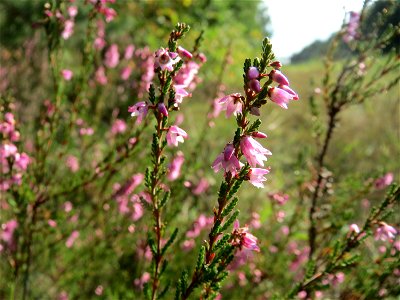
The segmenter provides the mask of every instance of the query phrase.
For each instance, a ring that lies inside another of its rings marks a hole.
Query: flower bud
[[[278,70],[272,70],[269,75],[272,80],[277,83],[281,85],[285,85],[288,86],[289,84],[289,82],[287,78]]]
[[[280,69],[282,66],[281,62],[277,61],[275,61],[271,63],[270,66],[276,69]]]
[[[163,115],[167,117],[168,115],[168,111],[165,105],[163,105],[165,104],[161,102],[159,103],[158,103],[157,107],[159,112]]]
[[[258,78],[260,74],[259,73],[258,69],[255,67],[250,67],[247,73],[247,76],[249,80],[256,79]]]
[[[260,82],[256,79],[253,79],[249,81],[248,86],[249,84],[250,89],[257,93],[259,93],[261,90]]]

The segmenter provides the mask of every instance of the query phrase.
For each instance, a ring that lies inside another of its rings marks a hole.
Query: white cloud
[[[278,58],[285,58],[289,57],[293,54],[302,50],[306,46],[318,39],[322,40],[326,39],[334,32],[340,29],[346,12],[351,11],[360,11],[363,4],[363,0],[264,0],[265,4],[268,8],[268,13],[271,19],[271,27],[273,31],[272,42],[274,52]]]

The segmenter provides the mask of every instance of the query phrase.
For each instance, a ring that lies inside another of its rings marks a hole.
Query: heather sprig
[[[221,184],[218,194],[218,205],[214,210],[214,222],[207,241],[197,260],[197,266],[192,276],[190,284],[182,284],[177,286],[176,299],[187,299],[198,286],[203,285],[203,296],[207,298],[215,295],[221,287],[221,283],[228,275],[226,269],[234,257],[235,253],[243,248],[258,251],[257,238],[248,232],[248,227],[240,228],[237,222],[232,233],[226,235],[225,231],[238,219],[239,211],[234,209],[238,202],[238,197],[233,198],[245,180],[258,187],[263,187],[262,181],[267,180],[262,176],[268,173],[269,169],[254,168],[258,165],[264,166],[263,161],[267,160],[266,155],[271,155],[270,151],[266,149],[253,138],[267,138],[264,133],[258,131],[262,120],[256,119],[253,123],[248,119],[249,115],[260,115],[260,109],[269,99],[287,109],[288,100],[297,100],[299,96],[293,91],[287,92],[281,87],[289,85],[287,79],[279,70],[281,66],[280,62],[273,61],[274,56],[269,38],[263,40],[261,58],[256,58],[252,61],[246,58],[244,65],[244,97],[239,93],[235,93],[225,96],[219,100],[228,117],[235,114],[237,127],[232,140],[228,142],[223,152],[217,157],[212,166],[215,172],[224,170],[224,180]],[[267,79],[261,88],[261,83],[265,78]],[[240,162],[245,157],[246,163]],[[274,81],[279,86],[273,86]],[[224,238],[218,242],[223,234]],[[180,279],[185,280],[186,276]]]

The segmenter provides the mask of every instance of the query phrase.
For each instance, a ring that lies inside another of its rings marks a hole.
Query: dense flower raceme
[[[349,17],[349,21],[345,28],[345,33],[343,37],[343,40],[347,43],[357,38],[358,36],[357,30],[359,26],[360,18],[360,14],[356,12],[350,12]]]
[[[22,182],[22,178],[23,174],[27,169],[31,161],[29,155],[24,152],[20,152],[14,143],[20,140],[20,134],[15,126],[16,122],[12,113],[8,112],[4,114],[4,121],[0,123],[0,134],[2,134],[2,143],[0,146],[0,191],[5,191],[10,189],[14,185],[20,185]]]

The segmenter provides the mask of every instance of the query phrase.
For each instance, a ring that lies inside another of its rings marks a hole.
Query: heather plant
[[[399,167],[395,161],[360,172],[359,161],[350,157],[344,162],[338,152],[349,146],[339,136],[341,130],[352,131],[344,120],[355,118],[354,108],[365,107],[383,95],[391,95],[400,78],[396,71],[399,65],[397,52],[387,50],[399,34],[398,24],[386,26],[396,3],[389,2],[372,24],[364,25],[372,11],[367,0],[362,11],[349,13],[341,29],[332,40],[324,62],[324,74],[310,85],[314,91],[308,96],[310,113],[306,113],[306,82],[300,82],[276,58],[269,38],[260,39],[261,56],[237,62],[238,44],[232,40],[214,54],[216,41],[207,41],[207,27],[193,30],[185,23],[177,23],[166,41],[160,39],[160,28],[147,19],[150,11],[158,13],[158,4],[132,3],[126,10],[143,9],[144,16],[135,15],[133,23],[149,25],[137,29],[144,37],[124,35],[120,39],[114,30],[119,18],[130,20],[123,10],[124,4],[113,0],[89,0],[84,2],[58,1],[43,3],[41,17],[33,24],[34,35],[14,57],[8,50],[1,50],[0,185],[0,298],[11,299],[311,299],[394,299],[399,295],[400,255],[398,208],[400,188],[397,183]],[[343,59],[335,54],[343,42],[351,55]],[[211,1],[205,5],[213,11],[223,11],[226,5]],[[246,18],[253,8],[253,2],[246,11],[240,4],[238,18]],[[354,156],[365,160],[366,152],[354,149]],[[211,31],[214,15],[204,15]],[[223,30],[235,30],[234,22],[229,21]],[[252,33],[238,24],[237,33]],[[279,123],[286,116],[296,122]],[[255,39],[250,35],[249,45],[256,45]],[[294,112],[301,111],[301,123]]]

